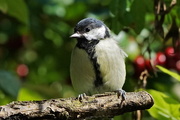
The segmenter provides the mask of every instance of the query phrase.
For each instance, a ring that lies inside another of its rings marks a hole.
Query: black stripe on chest
[[[94,81],[94,83],[95,87],[99,87],[99,86],[103,85],[103,83],[100,70],[100,66],[97,62],[97,56],[95,56],[95,47],[99,42],[99,40],[93,40],[89,41],[85,39],[78,39],[78,42],[76,46],[81,49],[84,49],[87,53],[90,59],[93,64],[95,72],[96,78]]]

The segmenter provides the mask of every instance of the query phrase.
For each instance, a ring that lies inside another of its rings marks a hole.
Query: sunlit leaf
[[[162,71],[163,72],[171,76],[179,81],[180,81],[180,75],[178,75],[178,74],[167,69],[161,66],[157,65],[156,67]]]
[[[34,91],[27,88],[21,88],[19,92],[17,100],[20,101],[34,100],[42,100],[43,98],[41,95]]]
[[[6,93],[10,95],[15,98],[17,97],[19,89],[20,89],[20,82],[16,76],[7,71],[0,70],[0,89],[4,91]]]
[[[180,112],[180,106],[179,102],[172,98],[168,96],[161,92],[154,90],[148,90],[149,93],[153,96],[154,102],[154,103],[153,107],[148,110],[148,111],[152,117],[153,116],[155,119],[160,120],[179,120],[180,118],[179,114]]]

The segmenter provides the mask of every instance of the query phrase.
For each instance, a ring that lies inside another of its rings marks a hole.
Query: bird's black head
[[[109,29],[108,28],[102,21],[92,18],[86,18],[84,19],[77,23],[77,24],[74,29],[74,34],[69,37],[81,39],[82,38],[90,41],[91,40],[101,40],[107,37],[110,37]]]

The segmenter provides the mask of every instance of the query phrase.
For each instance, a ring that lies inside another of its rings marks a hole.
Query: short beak
[[[75,33],[71,35],[70,38],[81,38],[83,36],[79,33]]]

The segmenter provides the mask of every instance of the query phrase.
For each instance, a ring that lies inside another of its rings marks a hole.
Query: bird
[[[122,88],[125,82],[126,74],[125,58],[128,56],[113,38],[110,30],[102,21],[94,18],[84,18],[77,23],[74,29],[74,33],[69,37],[77,39],[77,42],[73,50],[72,50],[70,66],[70,76],[74,90],[81,94],[79,94],[78,98],[82,98],[81,99],[87,95],[91,95],[96,94],[107,92],[117,92],[118,97],[122,96],[123,99],[126,99],[126,92]]]

